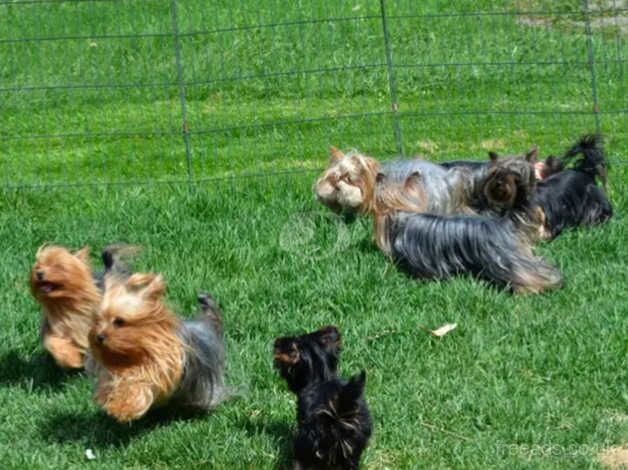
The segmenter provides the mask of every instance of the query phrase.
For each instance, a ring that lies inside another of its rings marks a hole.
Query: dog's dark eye
[[[113,319],[113,324],[115,327],[119,327],[124,326],[125,323],[123,319],[117,317]]]

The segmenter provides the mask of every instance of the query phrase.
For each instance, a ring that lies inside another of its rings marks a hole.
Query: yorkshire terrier
[[[372,215],[375,211],[375,185],[382,200],[386,185],[404,184],[412,174],[417,194],[414,211],[439,215],[464,214],[469,215],[502,213],[505,206],[510,207],[518,201],[510,200],[516,197],[516,186],[523,183],[535,183],[533,162],[536,157],[536,148],[523,155],[510,155],[502,157],[490,152],[490,162],[459,160],[437,164],[420,159],[398,160],[381,164],[376,159],[355,151],[345,154],[332,146],[329,166],[319,178],[313,189],[319,201],[334,211]],[[385,180],[378,182],[377,175],[385,175]]]
[[[120,423],[140,419],[151,407],[166,404],[202,410],[213,408],[226,398],[224,379],[225,349],[221,313],[213,298],[205,294],[198,297],[200,314],[197,319],[183,321],[177,318],[164,302],[166,284],[161,275],[136,273],[128,277],[108,276],[105,280],[106,288],[93,325],[89,333],[89,343],[92,356],[85,368],[96,377],[95,402]]]
[[[528,165],[521,159],[512,162],[518,166],[515,172],[508,166],[504,166],[500,163],[494,164],[492,176],[486,179],[482,192],[493,207],[498,208],[498,213],[503,214],[509,211],[517,212],[526,207],[532,207],[542,214],[543,222],[543,239],[551,240],[557,237],[564,229],[601,224],[612,216],[612,207],[604,191],[607,173],[607,167],[601,136],[588,135],[583,137],[560,158],[549,156],[540,167],[535,165],[533,159],[528,161]],[[578,154],[582,156],[574,162],[572,168],[567,167]],[[602,188],[597,185],[597,177],[602,181]]]
[[[378,161],[371,157],[365,156],[357,152],[352,152],[346,155],[335,147],[331,147],[328,167],[315,183],[314,190],[317,199],[323,204],[335,212],[342,212],[368,214],[372,212],[372,201],[375,181],[375,177],[379,171],[380,165]]]
[[[403,182],[411,174],[421,174],[421,180],[416,179],[417,190],[421,192],[418,211],[431,213],[455,213],[468,210],[469,201],[468,194],[474,191],[467,186],[479,186],[481,181],[475,181],[475,175],[467,168],[463,171],[458,167],[450,169],[418,158],[407,160],[398,160],[381,164],[376,159],[354,151],[345,154],[331,146],[329,166],[318,179],[314,186],[314,193],[320,202],[335,212],[358,213],[365,215],[373,215],[375,207],[374,195],[377,175],[381,173],[385,174],[389,182]]]
[[[84,365],[85,355],[88,348],[88,333],[92,325],[94,313],[101,299],[102,274],[93,274],[89,262],[89,248],[85,247],[74,253],[61,246],[43,246],[38,250],[35,263],[30,274],[30,286],[32,295],[41,304],[43,311],[41,326],[41,336],[44,347],[53,357],[59,366],[69,369],[81,369]],[[102,254],[106,272],[117,271],[121,272],[126,269],[121,257],[137,251],[136,247],[120,244],[107,246]]]
[[[366,403],[363,396],[366,376],[364,371],[347,381],[338,377],[336,372],[341,348],[341,337],[337,329],[331,325],[314,332],[300,336],[284,337],[275,340],[274,349],[274,363],[279,373],[286,381],[289,389],[297,395],[297,410],[298,428],[293,447],[295,469],[317,468],[334,469],[358,469],[361,455],[368,443],[372,430],[372,420]]]
[[[274,364],[280,375],[287,383],[289,389],[294,393],[298,393],[311,383],[330,380],[336,376],[341,348],[341,336],[338,330],[333,326],[326,326],[314,332],[298,336],[291,336],[276,338],[274,345]]]
[[[536,190],[532,195],[532,203],[540,208],[544,214],[545,238],[551,240],[555,238],[565,229],[583,226],[590,226],[604,223],[612,217],[613,211],[611,204],[606,195],[604,189],[607,173],[607,165],[601,136],[589,135],[583,137],[567,151],[560,161],[560,167],[565,167],[574,157],[581,155],[580,159],[576,160],[572,168],[567,168],[552,174],[546,179],[538,184]],[[599,176],[602,182],[602,187],[598,186],[596,180]]]
[[[459,274],[468,273],[485,279],[499,286],[507,287],[517,293],[538,293],[561,286],[561,274],[532,253],[532,245],[538,239],[542,220],[538,211],[526,208],[511,213],[506,217],[423,214],[415,211],[416,185],[411,181],[415,176],[411,175],[403,185],[384,184],[383,197],[380,198],[378,185],[375,197],[376,202],[374,222],[376,243],[382,252],[389,256],[403,270],[420,279],[445,279]],[[384,183],[385,174],[377,180]]]

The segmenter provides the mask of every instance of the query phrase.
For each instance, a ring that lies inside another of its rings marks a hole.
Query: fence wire
[[[189,182],[316,171],[324,165],[327,146],[355,147],[378,157],[421,154],[431,159],[484,158],[488,149],[512,153],[538,144],[542,154],[560,153],[581,134],[599,131],[606,135],[612,163],[625,165],[628,82],[624,76],[628,27],[628,0],[535,0],[443,2],[439,0],[300,0],[292,3],[279,0],[185,0],[24,0],[0,2],[0,187],[32,187]]]

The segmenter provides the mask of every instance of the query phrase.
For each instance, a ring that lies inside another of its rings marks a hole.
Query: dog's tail
[[[213,297],[206,293],[202,293],[197,296],[198,302],[199,314],[196,318],[180,322],[179,335],[186,347],[185,362],[185,371],[182,381],[179,386],[178,394],[186,405],[206,410],[214,407],[231,397],[237,394],[225,386],[225,346],[221,314],[217,303]]]
[[[513,291],[518,294],[539,293],[551,289],[555,289],[561,287],[563,283],[561,274],[556,268],[545,262],[542,258],[535,256],[522,256],[519,254],[513,254],[513,258],[516,262],[513,265],[513,270],[509,280]]]
[[[565,165],[569,162],[573,161],[573,169],[590,175],[594,178],[598,176],[606,187],[608,163],[607,163],[603,146],[603,139],[601,135],[585,135],[574,145],[567,151],[561,159]],[[571,159],[581,154],[581,158],[574,160]]]
[[[365,386],[366,378],[366,373],[363,369],[360,373],[350,378],[346,385],[343,386],[339,394],[337,407],[338,415],[341,419],[344,416],[352,414],[358,409],[359,405],[358,401],[362,398]]]
[[[199,309],[202,315],[210,324],[215,332],[219,337],[223,337],[223,329],[222,314],[218,303],[210,293],[200,293],[197,298],[199,306]]]
[[[130,269],[128,263],[128,261],[142,251],[142,247],[137,245],[130,245],[122,243],[108,244],[103,250],[101,256],[105,270],[105,275],[112,274],[130,274]]]

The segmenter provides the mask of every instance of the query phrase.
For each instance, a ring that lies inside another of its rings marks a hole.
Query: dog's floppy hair
[[[91,357],[86,367],[96,378],[95,400],[110,415],[120,422],[132,421],[144,415],[151,407],[167,403],[205,410],[216,405],[226,397],[224,385],[224,345],[221,316],[215,301],[207,293],[198,297],[200,314],[196,320],[180,321],[164,302],[166,283],[161,275],[136,273],[128,277],[112,276],[106,278],[106,289],[94,324],[89,335]]]
[[[206,293],[198,295],[198,302],[200,313],[196,319],[182,321],[179,328],[178,334],[186,349],[183,375],[172,401],[180,405],[200,409],[209,409],[218,405],[229,396],[229,392],[225,385],[224,379],[225,365],[225,348],[222,318],[218,304],[212,296]]]
[[[469,273],[486,279],[497,285],[508,287],[519,293],[531,292],[535,293],[561,286],[561,277],[558,271],[533,254],[531,248],[538,235],[542,220],[533,212],[511,213],[509,217],[469,216],[445,216],[415,213],[410,184],[406,183],[396,191],[395,206],[390,205],[390,184],[386,188],[386,204],[378,205],[380,199],[376,190],[375,240],[379,248],[403,270],[415,277],[426,279],[444,279],[463,273]]]

